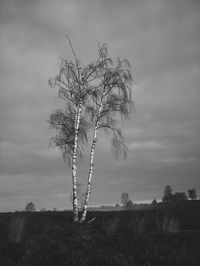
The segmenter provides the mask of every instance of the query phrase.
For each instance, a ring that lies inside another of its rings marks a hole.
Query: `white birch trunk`
[[[77,159],[78,141],[78,137],[80,122],[82,107],[82,102],[79,102],[79,104],[76,111],[75,132],[74,143],[74,147],[72,161],[72,178],[73,196],[73,218],[74,222],[78,222],[78,208],[77,191]]]
[[[97,141],[97,134],[99,122],[98,119],[97,119],[94,130],[94,133],[92,145],[90,155],[90,165],[88,177],[88,181],[86,194],[85,199],[84,207],[81,219],[81,222],[84,222],[86,218],[87,210],[88,206],[89,198],[91,191],[91,184],[93,172],[94,164],[94,157],[95,149]],[[99,108],[97,118],[98,118],[102,110],[102,103],[101,103]]]
[[[81,222],[84,222],[86,217],[88,205],[90,193],[91,193],[91,182],[93,173],[94,161],[94,156],[95,148],[97,140],[97,132],[98,128],[96,125],[94,131],[94,136],[91,149],[90,156],[90,166],[89,170],[88,179],[87,190],[85,198],[84,207],[81,219]]]

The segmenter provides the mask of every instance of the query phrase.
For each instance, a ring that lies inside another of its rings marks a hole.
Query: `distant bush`
[[[151,204],[153,207],[157,207],[158,205],[157,201],[155,200],[157,199],[154,199]]]
[[[176,193],[172,195],[171,200],[173,202],[177,201],[181,201],[188,200],[188,199],[185,192],[176,192]]]
[[[25,211],[30,212],[35,211],[36,210],[35,206],[33,202],[31,202],[27,204],[25,208]]]
[[[196,200],[197,198],[196,190],[194,188],[192,189],[188,189],[188,197],[192,200]]]
[[[126,207],[128,210],[132,210],[134,206],[132,201],[130,200],[129,200],[126,205]]]
[[[171,201],[172,195],[172,189],[170,185],[166,185],[164,189],[164,194],[162,200],[163,202],[167,202]]]
[[[129,194],[126,192],[125,192],[121,194],[121,203],[125,206],[126,206],[129,200]]]

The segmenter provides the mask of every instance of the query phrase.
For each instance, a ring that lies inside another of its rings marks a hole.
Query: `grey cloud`
[[[62,155],[48,149],[49,139],[54,133],[50,131],[46,122],[50,112],[61,104],[55,99],[56,90],[48,88],[47,80],[58,72],[59,56],[71,58],[71,53],[63,34],[69,34],[79,57],[86,63],[96,58],[98,41],[102,42],[106,41],[112,57],[127,58],[131,63],[134,77],[133,94],[136,109],[131,120],[123,125],[123,129],[130,151],[127,161],[116,161],[111,155],[109,139],[104,137],[98,142],[95,158],[93,189],[91,205],[120,202],[120,193],[128,190],[133,200],[149,200],[162,197],[163,187],[167,184],[171,184],[175,190],[186,190],[192,186],[198,188],[200,148],[199,136],[200,130],[199,115],[200,111],[199,76],[200,64],[199,37],[200,6],[198,1],[120,1],[115,1],[115,9],[111,1],[37,1],[1,1],[0,28],[1,36],[0,51],[1,57],[0,74],[1,78],[0,85],[0,162],[0,181],[3,209],[22,208],[29,197],[42,207],[49,206],[63,208],[65,204],[70,206],[69,195],[71,188],[70,168],[62,160]],[[80,180],[86,181],[88,170],[88,156],[82,162],[79,171]],[[66,198],[57,195],[67,193]],[[86,149],[87,156],[89,153],[89,145]]]

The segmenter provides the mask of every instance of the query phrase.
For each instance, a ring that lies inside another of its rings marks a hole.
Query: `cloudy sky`
[[[134,113],[130,121],[122,126],[129,150],[127,161],[116,161],[110,150],[109,137],[103,136],[98,142],[91,199],[90,205],[114,204],[120,201],[121,192],[128,192],[133,202],[148,201],[162,198],[165,185],[170,184],[174,192],[195,188],[200,197],[200,118],[200,2],[193,0],[181,1],[147,0],[119,1],[115,0],[83,1],[57,0],[53,1],[30,1],[24,0],[6,1],[0,0],[0,211],[22,210],[28,202],[33,201],[38,209],[42,208],[51,209],[55,207],[61,209],[70,208],[71,178],[70,169],[62,159],[60,152],[49,148],[49,139],[55,133],[50,131],[46,121],[50,112],[61,104],[56,98],[57,90],[49,87],[47,81],[58,72],[59,57],[73,58],[64,35],[68,34],[79,57],[83,63],[89,63],[97,57],[97,43],[107,42],[111,58],[127,58],[131,63],[134,80],[132,91],[135,107]],[[88,156],[82,160],[78,175],[82,183],[86,179],[88,170]]]

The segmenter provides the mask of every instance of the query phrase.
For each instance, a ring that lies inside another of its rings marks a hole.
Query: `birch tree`
[[[87,124],[84,113],[87,108],[89,103],[88,99],[90,95],[92,95],[97,88],[95,84],[99,83],[99,71],[96,70],[101,68],[101,57],[100,53],[97,60],[85,66],[82,65],[75,52],[68,36],[66,36],[72,51],[74,60],[69,60],[62,58],[58,73],[55,77],[50,79],[49,82],[50,86],[58,88],[58,98],[62,99],[66,102],[66,107],[64,111],[61,109],[53,111],[49,119],[50,126],[56,129],[58,133],[50,142],[62,150],[64,159],[68,158],[68,161],[71,162],[72,168],[73,211],[74,222],[78,222],[78,211],[77,188],[77,165],[78,155],[81,155],[80,143],[84,143],[87,139]]]
[[[91,120],[93,127],[93,137],[90,154],[89,167],[88,179],[87,184],[87,189],[85,197],[84,209],[81,218],[81,222],[85,222],[87,211],[89,198],[91,191],[91,184],[93,172],[94,164],[94,157],[98,135],[97,137],[98,130],[102,129],[106,132],[112,132],[112,149],[116,156],[123,155],[125,158],[127,153],[127,148],[124,142],[124,138],[122,134],[121,129],[117,127],[117,122],[119,118],[124,119],[128,119],[130,114],[132,110],[133,103],[131,97],[131,88],[132,78],[131,74],[130,65],[127,60],[122,60],[122,61],[118,58],[116,65],[109,56],[108,58],[107,45],[103,44],[99,49],[100,61],[99,67],[95,69],[96,73],[99,82],[95,88],[92,92],[91,97],[91,101],[90,105],[86,108],[90,115]]]
[[[82,154],[84,145],[87,141],[87,135],[89,127],[93,128],[93,133],[89,164],[89,169],[87,185],[82,216],[80,222],[85,221],[91,189],[91,182],[93,173],[94,161],[94,155],[96,147],[98,130],[102,129],[106,132],[112,132],[112,143],[113,151],[117,157],[122,154],[126,158],[127,147],[124,142],[124,138],[121,131],[117,126],[117,122],[119,118],[124,119],[128,119],[132,109],[131,90],[131,85],[132,79],[130,69],[130,65],[127,60],[122,60],[118,59],[116,64],[108,56],[106,43],[99,47],[97,60],[87,65],[83,66],[78,59],[68,36],[66,36],[71,48],[74,57],[74,61],[61,59],[61,62],[58,75],[49,81],[50,85],[58,88],[58,97],[64,100],[66,104],[65,110],[59,109],[53,111],[49,118],[50,127],[57,129],[57,135],[52,138],[51,142],[62,151],[64,159],[71,163],[72,167],[72,190],[73,214],[75,223],[79,221],[78,212],[77,183],[77,175],[78,159]]]

